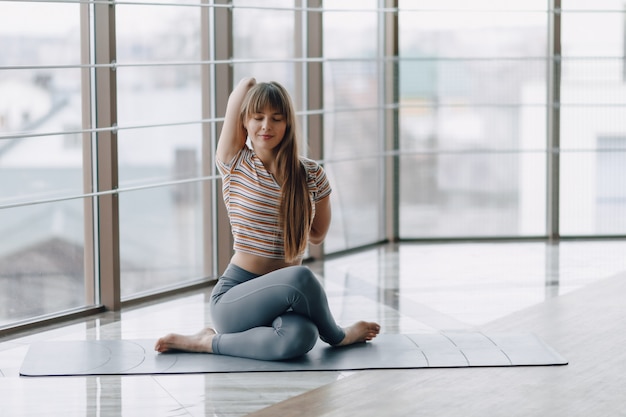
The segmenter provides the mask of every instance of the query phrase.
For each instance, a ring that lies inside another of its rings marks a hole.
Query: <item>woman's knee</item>
[[[288,268],[289,275],[290,273],[290,278],[295,286],[299,288],[310,290],[313,288],[321,288],[321,284],[313,272],[309,268],[302,266],[295,266]]]
[[[318,330],[314,323],[303,316],[293,313],[287,313],[274,320],[273,327],[280,338],[280,342],[277,346],[276,356],[283,359],[289,359],[304,355],[310,351],[315,345],[319,336]]]

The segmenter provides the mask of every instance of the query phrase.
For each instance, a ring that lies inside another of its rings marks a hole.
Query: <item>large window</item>
[[[124,4],[116,5],[117,98],[119,186],[121,190],[140,188],[120,193],[119,199],[121,292],[124,298],[203,278],[203,244],[202,188],[199,182],[193,180],[200,177],[203,158],[210,156],[202,154],[202,93],[201,70],[207,63],[201,64],[201,7],[192,6],[196,1],[179,1],[180,5]]]
[[[332,226],[326,241],[326,252],[335,252],[381,241],[381,189],[383,181],[382,169],[380,128],[382,109],[380,105],[378,48],[379,30],[378,2],[374,0],[364,1],[327,0],[323,4],[329,9],[323,15],[324,87],[324,151],[325,167],[329,175],[333,189],[331,200],[333,211]]]
[[[294,60],[297,55],[297,40],[295,36],[295,28],[296,20],[293,0],[269,0],[262,2],[251,0],[233,0],[233,56],[235,61],[234,70],[234,82],[238,82],[242,77],[253,76],[260,81],[276,81],[285,86],[292,96],[296,98],[296,75],[298,67],[302,65]]]
[[[620,0],[606,0],[594,2],[571,0],[563,3],[562,28],[561,121],[561,197],[560,208],[561,234],[582,236],[599,235],[626,235],[626,166],[624,162],[626,155],[626,121],[624,111],[626,104],[625,49],[626,11],[624,2]]]
[[[81,101],[81,49],[80,8],[77,3],[2,2],[0,6],[0,42],[2,49],[0,56],[0,325],[95,304],[93,276],[85,261],[85,220],[91,214],[85,212],[84,177],[90,167],[84,164]]]
[[[545,234],[546,178],[546,145],[547,5],[545,1],[467,2],[438,1],[400,1],[399,35],[400,41],[400,211],[400,238],[439,238],[503,236],[536,236]]]
[[[221,183],[214,166],[214,151],[229,92],[244,75],[281,82],[293,96],[302,134],[302,151],[325,166],[332,188],[333,220],[324,248],[310,248],[314,257],[393,239],[422,239],[626,235],[626,121],[621,115],[626,104],[625,17],[623,0],[564,1],[562,11],[551,8],[561,1],[348,0],[182,0],[105,2],[82,0],[0,1],[0,314],[0,328],[47,316],[98,307],[120,308],[121,302],[194,284],[203,285],[221,273],[232,252],[228,222],[221,199]]]

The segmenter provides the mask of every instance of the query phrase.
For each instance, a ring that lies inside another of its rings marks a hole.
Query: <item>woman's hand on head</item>
[[[256,84],[256,79],[253,77],[245,77],[240,80],[240,81],[233,92],[239,88],[245,88],[246,93],[248,89],[252,87]]]

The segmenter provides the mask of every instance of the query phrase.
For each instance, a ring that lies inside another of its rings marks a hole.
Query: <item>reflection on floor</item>
[[[626,241],[574,241],[552,245],[536,242],[512,243],[467,243],[386,245],[310,264],[327,288],[332,310],[340,324],[347,325],[358,319],[377,320],[385,333],[414,333],[444,330],[477,329],[512,313],[561,295],[607,277],[626,271]],[[154,338],[171,331],[191,333],[212,323],[206,303],[210,289],[172,299],[115,313],[107,313],[54,329],[43,329],[30,335],[0,340],[0,391],[2,395],[2,415],[13,416],[29,415],[98,416],[130,415],[223,416],[242,416],[338,380],[352,377],[358,372],[336,372],[205,374],[186,375],[26,378],[19,376],[19,368],[31,342],[39,340],[136,339]]]

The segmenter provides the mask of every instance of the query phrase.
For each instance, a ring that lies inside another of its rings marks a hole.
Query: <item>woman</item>
[[[331,191],[325,172],[316,162],[299,156],[297,147],[296,118],[292,102],[284,87],[274,82],[257,84],[253,77],[242,80],[230,95],[223,126],[216,151],[216,162],[223,179],[223,196],[229,215],[234,241],[234,254],[229,265],[212,291],[210,310],[216,329],[207,328],[192,336],[170,334],[157,340],[155,351],[179,350],[220,354],[266,360],[283,360],[303,355],[312,349],[319,337],[330,345],[341,346],[372,340],[381,330],[377,323],[360,321],[347,328],[338,327],[330,311],[325,292],[312,272],[301,264],[307,242],[320,245],[328,231],[331,215],[329,196]]]

